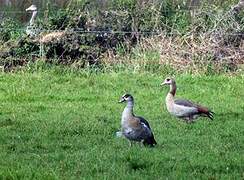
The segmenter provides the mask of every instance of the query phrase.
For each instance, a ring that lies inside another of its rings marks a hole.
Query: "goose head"
[[[124,94],[119,101],[119,103],[127,102],[132,101],[133,101],[133,96],[129,94]]]
[[[27,13],[29,11],[35,12],[33,11],[37,11],[37,9],[36,5],[31,5],[30,7],[26,9]]]
[[[173,78],[169,77],[167,77],[162,83],[161,85],[170,85],[175,84],[175,80]]]
[[[162,83],[161,85],[166,85],[170,86],[170,90],[169,93],[173,95],[174,96],[175,96],[177,87],[176,88],[176,83],[174,79],[170,77],[167,77]]]

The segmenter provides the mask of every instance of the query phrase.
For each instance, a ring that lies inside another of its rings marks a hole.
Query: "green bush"
[[[9,41],[10,39],[15,40],[20,37],[21,34],[20,29],[20,24],[13,20],[14,19],[8,18],[3,19],[0,23],[0,42],[4,43],[5,42]]]

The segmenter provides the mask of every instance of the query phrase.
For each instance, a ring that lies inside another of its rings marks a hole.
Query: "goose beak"
[[[122,103],[126,100],[123,98],[122,98],[118,101],[118,103]]]
[[[163,86],[167,84],[166,83],[164,82],[159,85]]]

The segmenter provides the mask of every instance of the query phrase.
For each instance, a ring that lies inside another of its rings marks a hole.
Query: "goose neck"
[[[127,104],[126,108],[133,110],[134,102],[132,101],[128,101]]]
[[[133,111],[134,103],[133,101],[128,101],[126,106],[124,110],[124,114],[129,115],[133,115]]]
[[[176,88],[176,83],[174,82],[170,85],[170,89],[169,93],[173,95],[174,96],[175,96],[177,87]]]

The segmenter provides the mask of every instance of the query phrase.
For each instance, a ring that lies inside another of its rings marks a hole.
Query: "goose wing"
[[[153,133],[149,124],[147,120],[146,120],[142,117],[137,117],[140,122],[140,123],[143,127],[145,130],[144,135],[145,135],[143,143],[145,145],[150,145],[152,147],[157,144],[157,143],[154,137]]]
[[[139,116],[137,117],[141,124],[146,127],[151,131],[151,129],[149,124],[147,120],[142,117]]]
[[[188,100],[180,99],[178,99],[174,101],[175,103],[175,104],[187,107],[191,107],[196,108],[199,114],[204,114],[209,118],[212,120],[213,120],[213,116],[214,112],[210,111],[208,108],[194,103]]]
[[[180,99],[178,99],[174,101],[175,103],[175,104],[188,107],[194,107],[198,109],[200,111],[209,111],[208,108],[205,107],[198,104],[196,104],[188,100]]]
[[[199,105],[197,105],[192,102],[188,100],[180,99],[176,99],[174,102],[175,104],[188,107],[196,107]]]

